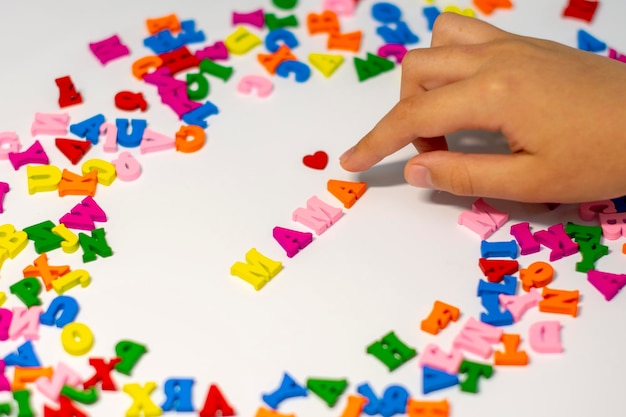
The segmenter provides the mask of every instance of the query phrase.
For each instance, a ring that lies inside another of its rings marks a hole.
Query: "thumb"
[[[534,168],[534,156],[527,154],[510,154],[506,155],[482,154],[469,154],[447,151],[433,151],[417,155],[407,162],[405,169],[405,178],[409,184],[419,187],[446,191],[456,195],[488,197],[529,202],[549,201],[550,197],[545,178],[544,170]]]

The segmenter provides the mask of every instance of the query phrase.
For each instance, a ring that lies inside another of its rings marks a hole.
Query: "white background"
[[[118,387],[129,382],[157,381],[154,402],[163,403],[162,382],[171,377],[195,378],[194,405],[200,410],[210,383],[216,383],[241,416],[255,415],[263,394],[275,390],[285,371],[303,384],[310,377],[349,379],[349,388],[333,411],[314,395],[284,402],[279,410],[301,416],[339,416],[349,394],[366,381],[380,394],[388,384],[403,384],[415,398],[421,398],[421,375],[415,359],[391,373],[364,349],[392,329],[418,351],[432,341],[447,351],[465,321],[482,310],[474,291],[482,275],[478,266],[479,236],[457,224],[457,216],[474,200],[416,189],[404,184],[401,168],[414,151],[406,148],[363,175],[345,173],[338,165],[338,156],[367,132],[398,99],[400,69],[359,84],[351,58],[328,80],[315,71],[305,85],[274,77],[274,93],[265,100],[236,92],[236,82],[247,73],[266,74],[255,58],[263,47],[228,61],[236,70],[228,84],[212,77],[210,100],[220,108],[220,115],[209,118],[208,143],[200,152],[188,155],[169,151],[146,155],[130,150],[142,164],[143,174],[136,182],[115,181],[110,187],[99,186],[95,198],[110,218],[103,226],[114,256],[83,265],[79,253],[68,255],[59,250],[48,253],[51,266],[65,264],[91,272],[92,286],[70,290],[82,306],[77,320],[91,327],[97,340],[88,357],[112,357],[114,344],[125,338],[144,343],[149,351],[134,368],[132,377],[114,374]],[[85,100],[81,105],[66,108],[73,124],[102,112],[110,123],[117,118],[146,118],[150,129],[172,136],[181,126],[174,113],[161,103],[154,88],[139,82],[131,75],[131,62],[152,52],[143,46],[146,19],[175,12],[181,20],[192,19],[207,36],[206,44],[189,45],[192,50],[225,38],[232,30],[231,11],[249,12],[260,7],[285,16],[268,1],[113,1],[3,2],[0,6],[0,50],[2,59],[0,131],[16,131],[25,149],[34,140],[29,131],[35,112],[59,112],[55,79],[69,74]],[[553,263],[557,273],[552,287],[582,291],[579,318],[531,312],[506,332],[519,332],[525,340],[528,326],[537,320],[560,319],[565,352],[561,355],[534,354],[524,340],[521,345],[531,356],[531,365],[517,369],[498,367],[490,380],[481,380],[479,395],[461,393],[456,387],[428,395],[433,399],[449,398],[453,416],[511,416],[618,415],[623,405],[623,377],[626,367],[621,348],[626,340],[620,322],[626,311],[624,293],[608,304],[574,267],[579,254]],[[561,17],[565,0],[541,1],[516,1],[514,10],[499,10],[486,19],[506,29],[527,35],[548,38],[575,46],[577,29],[584,28],[619,51],[626,51],[623,22],[624,2],[603,0],[593,24]],[[313,195],[337,206],[341,205],[326,190],[327,179],[366,181],[370,189],[342,219],[291,260],[270,235],[274,226],[307,230],[291,220],[291,213]],[[83,198],[75,196],[59,198],[56,193],[27,194],[25,167],[15,172],[8,161],[0,162],[0,179],[11,185],[0,221],[20,229],[49,219],[55,222]],[[510,213],[511,219],[491,240],[509,240],[508,227],[520,221],[530,221],[535,231],[559,222],[578,221],[576,206],[562,206],[552,212],[545,206],[489,200],[489,204]],[[260,293],[228,271],[253,247],[284,264],[284,269]],[[43,326],[35,349],[45,366],[64,361],[88,379],[92,372],[86,357],[72,358],[62,350],[59,330]],[[361,57],[383,45],[370,14],[372,1],[360,1],[355,17],[342,19],[342,31],[364,30]],[[463,317],[435,338],[418,329],[437,299],[459,306]],[[293,52],[304,61],[310,52],[325,52],[325,35],[308,36],[304,24],[307,12],[321,12],[321,1],[300,1],[295,11],[302,25],[295,31],[302,45]],[[89,51],[87,44],[118,34],[133,54],[102,66]],[[422,12],[424,1],[397,1],[409,26],[422,39],[416,47],[428,47],[429,34]],[[121,416],[132,402],[122,391],[105,393],[97,405],[85,408],[93,416]],[[17,258],[4,264],[0,289],[6,291],[37,256],[31,244]],[[127,113],[114,108],[113,95],[122,90],[142,91],[151,106],[146,113]],[[491,141],[496,152],[506,148],[501,137],[466,131],[450,138],[455,147],[482,149]],[[611,254],[597,263],[598,269],[616,273],[625,270],[620,241],[610,242]],[[323,172],[303,167],[302,156],[324,149],[331,159]],[[54,137],[40,136],[52,164],[78,172],[54,147]],[[547,248],[540,253],[519,259],[522,267],[549,257]],[[116,158],[95,145],[86,157]],[[0,345],[3,357],[23,341]],[[34,404],[40,410],[42,395],[34,391]],[[21,304],[9,295],[7,309]],[[55,294],[44,294],[45,307]],[[441,9],[451,2],[434,1]]]

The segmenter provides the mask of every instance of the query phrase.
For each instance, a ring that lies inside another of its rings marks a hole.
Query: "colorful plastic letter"
[[[243,55],[262,43],[262,40],[257,36],[247,30],[245,27],[240,26],[231,34],[225,38],[224,43],[229,52],[236,55]]]
[[[42,166],[29,166],[27,168],[27,172],[28,188],[29,194],[34,194],[38,192],[45,192],[57,190],[57,189],[62,177],[62,173],[60,169],[55,166],[46,165]]]
[[[202,128],[206,129],[208,125],[205,119],[213,115],[217,115],[219,112],[218,107],[210,101],[206,100],[204,104],[189,112],[184,114],[182,118],[184,122],[190,125],[196,125]]]
[[[40,277],[45,286],[47,292],[52,289],[52,282],[61,276],[66,274],[70,271],[70,267],[68,265],[58,266],[53,266],[49,265],[46,253],[42,253],[39,257],[35,259],[34,263],[24,268],[23,273],[24,277]]]
[[[21,148],[21,144],[16,133],[14,132],[0,132],[0,160],[5,160],[9,159],[9,153],[18,153]]]
[[[59,362],[55,368],[52,377],[40,377],[35,382],[36,387],[40,392],[53,401],[58,401],[60,393],[64,385],[68,385],[72,387],[76,387],[81,383],[82,379],[81,375],[63,362]]]
[[[97,256],[108,257],[112,255],[112,250],[108,244],[105,237],[105,232],[103,228],[91,230],[91,236],[81,233],[78,234],[79,239],[79,243],[84,252],[82,258],[84,262],[90,262],[96,260]]]
[[[95,194],[98,182],[97,175],[98,175],[97,171],[93,171],[83,176],[78,175],[66,169],[63,169],[62,176],[58,186],[58,193],[60,197],[71,195],[89,196],[93,197]]]
[[[244,94],[250,94],[254,90],[256,91],[256,95],[261,98],[265,98],[271,94],[273,87],[272,81],[268,78],[256,75],[247,75],[242,77],[237,86],[237,91]]]
[[[311,72],[310,67],[303,62],[295,60],[285,60],[278,65],[276,69],[276,75],[284,78],[288,78],[290,74],[294,74],[295,81],[299,83],[305,82],[310,78]]]
[[[69,115],[66,113],[40,113],[35,113],[34,120],[31,126],[31,136],[46,135],[66,135],[69,121]]]
[[[540,244],[536,240],[530,230],[529,222],[523,222],[511,226],[510,230],[510,234],[515,238],[519,245],[521,249],[521,254],[526,255],[534,253],[539,252],[540,248]]]
[[[481,198],[480,198],[472,204],[472,210],[462,212],[459,216],[458,223],[467,227],[478,234],[483,240],[489,237],[505,223],[508,219],[508,214],[499,211],[489,205]]]
[[[578,19],[583,20],[589,23],[591,22],[595,14],[597,8],[600,2],[597,0],[569,0],[568,4],[563,11],[563,17],[570,17]]]
[[[373,5],[371,10],[372,16],[375,20],[379,22],[384,24],[395,23],[399,22],[402,16],[400,8],[393,4],[386,2],[380,2]]]
[[[224,60],[228,59],[229,55],[228,49],[224,43],[219,41],[211,45],[195,52],[196,57],[200,60],[207,58],[215,61],[220,60]]]
[[[116,94],[114,99],[116,107],[122,110],[131,111],[138,109],[142,111],[147,111],[147,103],[141,92],[137,93],[134,93],[130,91],[121,91]]]
[[[561,326],[559,321],[541,321],[532,324],[529,329],[529,344],[534,351],[538,353],[562,353],[563,349],[561,343],[560,332]]]
[[[397,64],[401,64],[405,55],[408,51],[404,45],[396,44],[387,44],[380,47],[377,52],[377,55],[381,57],[386,59],[390,57],[394,57]]]
[[[135,61],[132,66],[132,72],[135,77],[139,80],[144,80],[145,75],[150,73],[151,70],[156,70],[161,67],[162,63],[162,59],[158,56],[154,55],[150,55],[141,58]]]
[[[92,197],[89,196],[84,198],[81,202],[72,208],[71,211],[60,218],[59,222],[69,228],[90,231],[95,229],[95,222],[106,222],[107,218],[106,214],[102,209],[95,201]]]
[[[543,298],[535,288],[530,288],[530,291],[526,294],[515,296],[503,294],[499,294],[498,298],[501,305],[506,309],[511,312],[514,322],[518,322],[526,311],[533,307],[537,306],[538,304]]]
[[[344,57],[341,55],[333,55],[317,53],[311,53],[308,58],[311,65],[321,72],[326,78],[330,77],[334,73],[336,69],[340,67],[344,61]]]
[[[40,323],[49,326],[55,326],[59,328],[62,328],[71,323],[75,320],[78,314],[79,308],[78,304],[74,298],[62,295],[53,299],[45,312],[40,317]]]
[[[206,58],[200,62],[199,67],[200,71],[218,78],[227,83],[233,73],[233,68],[231,67],[223,66],[210,59]]]
[[[296,7],[298,0],[272,0],[272,2],[276,7],[281,9],[288,10],[293,8]]]
[[[496,8],[509,9],[513,7],[513,5],[510,0],[472,0],[477,9],[481,11],[484,14],[489,15],[493,13]]]
[[[439,9],[435,6],[429,6],[423,8],[423,14],[426,19],[427,19],[428,25],[428,31],[432,31],[434,24],[435,21],[440,14],[441,13]]]
[[[86,138],[88,140],[94,145],[98,143],[100,132],[101,125],[105,122],[105,118],[103,114],[98,114],[81,122],[74,124],[70,125],[69,129],[71,133],[82,138]]]
[[[276,226],[273,230],[273,236],[274,238],[286,252],[287,256],[291,258],[297,254],[302,249],[303,249],[311,243],[313,239],[312,233],[306,232],[301,232]]]
[[[470,317],[461,331],[456,337],[453,342],[454,348],[470,352],[486,359],[492,354],[492,345],[500,341],[503,330],[485,323],[480,322],[474,318]]]
[[[578,244],[572,241],[565,231],[563,224],[559,223],[549,227],[545,230],[538,231],[534,233],[535,239],[541,244],[551,249],[550,258],[550,262],[555,261],[565,256],[569,256],[578,252]]]
[[[568,314],[576,318],[578,312],[579,292],[578,290],[571,291],[551,289],[545,286],[542,293],[543,299],[538,303],[539,311],[562,314]]]
[[[82,323],[74,322],[64,326],[61,332],[61,340],[64,350],[71,355],[76,356],[81,356],[87,354],[93,346],[94,342],[94,337],[90,328]]]
[[[321,13],[322,14],[310,13],[307,16],[307,28],[310,35],[321,33],[331,33],[340,31],[340,24],[337,15],[334,11],[326,10]]]
[[[61,295],[73,288],[79,285],[83,288],[86,288],[91,283],[90,274],[85,270],[80,269],[71,271],[52,282],[52,286],[55,291],[58,295]]]
[[[413,399],[409,399],[407,406],[407,413],[408,417],[449,417],[449,404],[446,399],[438,401],[424,401]]]
[[[38,306],[34,306],[29,308],[21,307],[14,307],[12,310],[13,315],[8,334],[11,340],[16,340],[22,336],[26,340],[39,340],[39,333],[40,317],[42,313],[42,308]]]
[[[366,352],[374,356],[382,362],[391,372],[417,355],[416,349],[409,347],[397,337],[393,331],[391,331],[380,340],[375,342],[368,346]]]
[[[162,134],[161,134],[150,129],[145,129],[141,142],[140,147],[140,152],[143,154],[147,153],[167,150],[174,149],[176,145],[176,139]]]
[[[422,376],[422,393],[425,395],[431,392],[454,386],[460,383],[457,374],[450,374],[446,372],[425,366],[423,369]]]
[[[175,137],[175,146],[177,151],[185,153],[191,153],[196,152],[202,148],[206,142],[206,135],[203,129],[198,126],[192,125],[187,126],[181,126]]]
[[[599,213],[598,215],[600,224],[601,224],[603,236],[604,237],[609,240],[616,240],[623,236],[626,236],[626,213]]]
[[[115,365],[115,370],[130,377],[132,370],[141,357],[148,351],[144,345],[128,340],[122,340],[116,344],[115,349],[116,356],[122,360]]]
[[[506,326],[511,325],[514,321],[512,314],[507,310],[502,311],[500,308],[499,299],[499,293],[487,293],[480,295],[482,304],[486,311],[480,314],[480,320],[485,323],[495,326]]]
[[[109,38],[89,44],[90,49],[103,66],[109,62],[116,59],[130,54],[130,51],[126,45],[125,46],[117,35],[114,35]]]
[[[436,335],[442,330],[446,328],[450,321],[456,322],[460,315],[460,310],[456,307],[437,300],[434,304],[430,314],[426,319],[421,322],[421,329],[426,332],[431,334]]]
[[[193,379],[169,379],[165,381],[164,386],[165,401],[160,408],[164,411],[189,412],[194,411],[194,409],[192,402],[192,392],[194,381]]]
[[[416,34],[411,31],[406,22],[400,21],[393,27],[386,25],[381,26],[377,29],[377,33],[386,43],[390,44],[405,45],[410,44],[414,44],[419,42],[419,38]]]
[[[590,283],[605,297],[606,301],[611,301],[626,284],[626,274],[616,274],[598,271],[596,270],[589,270],[587,273],[587,278]]]
[[[265,23],[267,27],[270,31],[286,27],[298,27],[299,23],[296,15],[290,15],[285,17],[279,18],[275,14],[271,13],[267,13],[265,16]]]
[[[46,165],[49,163],[49,159],[47,155],[40,142],[37,139],[28,149],[22,152],[11,152],[8,154],[8,158],[16,171],[21,167],[28,164],[37,164]]]
[[[522,283],[523,290],[527,292],[532,288],[540,288],[544,287],[552,282],[554,273],[553,267],[549,263],[537,261],[533,263],[527,268],[522,268],[520,271],[520,280]]]
[[[494,283],[503,281],[505,275],[511,275],[517,272],[520,264],[514,260],[496,260],[481,258],[479,260],[479,266],[483,273],[487,278],[488,281]]]
[[[327,183],[327,188],[329,192],[335,196],[338,200],[342,202],[345,208],[351,208],[358,199],[361,198],[367,189],[367,184],[364,182],[352,182],[329,179]]]
[[[173,76],[182,71],[197,67],[199,63],[199,59],[186,48],[185,46],[159,55],[163,63],[162,65],[169,70],[171,76]]]
[[[342,16],[349,17],[353,15],[356,4],[356,2],[352,0],[324,0],[322,7],[323,10],[327,10],[334,11],[337,15]]]
[[[342,217],[343,213],[341,209],[329,205],[320,200],[316,195],[307,200],[307,208],[297,208],[292,215],[292,219],[310,228],[315,231],[317,235],[321,235],[325,231]]]
[[[145,417],[157,417],[163,414],[163,410],[154,403],[150,397],[150,394],[155,390],[157,386],[155,382],[148,382],[143,386],[136,383],[129,383],[124,385],[121,389],[125,392],[132,398],[133,402],[129,409],[126,412],[126,416],[138,416],[142,415]]]
[[[395,66],[393,62],[389,60],[370,53],[368,53],[366,61],[358,57],[354,57],[354,64],[357,72],[358,80],[361,82],[379,75],[384,72],[392,70]]]
[[[464,360],[460,366],[459,372],[467,374],[467,378],[463,381],[460,384],[461,391],[473,393],[478,393],[478,382],[481,377],[488,379],[493,375],[493,366],[486,364],[482,364],[466,360]]]
[[[64,224],[60,224],[52,228],[52,232],[62,238],[61,247],[64,252],[70,254],[75,252],[78,250],[79,246],[78,236],[71,232]]]
[[[41,283],[36,277],[27,277],[19,281],[9,287],[11,293],[15,295],[24,303],[27,308],[34,306],[38,306],[42,304],[39,294],[41,293]]]
[[[61,108],[67,107],[73,105],[82,103],[82,97],[80,93],[76,89],[72,80],[70,76],[66,76],[55,79],[55,83],[59,91],[58,103]]]
[[[30,367],[37,367],[41,366],[41,362],[35,352],[31,341],[27,341],[19,346],[16,353],[11,353],[7,355],[4,359],[4,361],[7,366]]]
[[[248,24],[255,27],[259,28],[263,28],[265,22],[263,9],[258,9],[248,13],[243,13],[233,12],[231,21],[233,25],[244,24]]]
[[[270,408],[277,409],[280,403],[287,399],[298,397],[307,397],[307,389],[298,383],[288,374],[284,373],[280,386],[276,390],[269,394],[263,394],[262,399]]]
[[[65,397],[70,400],[84,404],[94,404],[98,399],[98,392],[95,387],[82,391],[72,387],[65,385],[61,390],[61,396]]]
[[[512,259],[516,259],[518,255],[518,248],[517,244],[515,240],[499,242],[489,242],[482,239],[480,248],[481,250],[481,255],[483,258],[502,257],[508,257]]]
[[[504,351],[500,351],[496,350],[494,354],[494,363],[499,366],[503,365],[518,366],[523,366],[528,364],[528,354],[524,351],[519,351],[518,349],[520,342],[520,338],[519,334],[502,334],[502,343],[504,346]]]
[[[479,280],[479,283],[477,291],[477,296],[481,297],[485,294],[504,294],[511,295],[515,294],[517,286],[517,279],[514,277],[509,275],[505,275],[502,283],[493,283],[482,280]]]
[[[309,378],[307,381],[307,389],[314,393],[324,401],[331,409],[336,403],[347,387],[349,383],[344,379],[338,380],[316,379]]]
[[[106,186],[110,186],[116,177],[116,171],[115,166],[111,163],[101,159],[93,158],[82,163],[81,170],[84,176],[90,173],[95,169],[97,173],[97,181],[98,183]]]
[[[26,232],[22,231],[16,231],[13,225],[9,224],[5,224],[0,227],[0,248],[4,249],[8,252],[8,256],[13,259],[25,248],[28,240],[28,236]]]
[[[458,370],[463,357],[460,351],[453,349],[449,355],[443,351],[435,344],[428,344],[419,356],[419,366],[432,368],[444,371],[449,374],[456,374]]]
[[[64,239],[55,234],[52,230],[55,226],[53,222],[48,220],[25,228],[23,230],[27,235],[29,240],[33,241],[36,252],[40,254],[59,248]],[[46,278],[42,277],[47,289],[49,290]],[[45,261],[39,261],[48,263],[46,258]],[[41,256],[37,259],[40,260]],[[25,275],[26,277],[31,275]]]
[[[234,409],[228,402],[217,385],[212,384],[209,388],[202,410],[200,410],[199,415],[201,417],[219,417],[217,416],[226,417],[235,416],[236,414]]]
[[[5,182],[0,182],[0,214],[4,212],[4,207],[3,205],[5,196],[10,190],[10,189],[9,185]]]
[[[327,42],[327,49],[332,50],[339,50],[348,51],[356,53],[360,50],[362,35],[362,31],[354,31],[352,32],[344,33],[334,32],[329,34]]]
[[[268,54],[258,54],[257,58],[259,62],[270,74],[274,74],[281,63],[288,60],[297,60],[296,56],[292,54],[288,46],[282,44],[274,53]]]
[[[258,291],[282,270],[282,263],[266,257],[259,252],[254,247],[245,254],[246,263],[237,262],[231,266],[231,275],[237,276],[250,284]]]

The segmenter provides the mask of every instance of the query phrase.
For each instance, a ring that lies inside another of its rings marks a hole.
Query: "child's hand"
[[[513,35],[478,20],[444,12],[436,21],[432,35],[431,48],[411,50],[403,59],[400,101],[359,143],[340,158],[342,166],[348,171],[363,171],[411,142],[420,153],[407,162],[405,178],[412,185],[448,191],[455,194],[538,202],[579,202],[618,197],[626,194],[626,64],[552,42]],[[448,151],[444,135],[462,129],[480,129],[503,132],[513,153],[505,155],[466,154]]]

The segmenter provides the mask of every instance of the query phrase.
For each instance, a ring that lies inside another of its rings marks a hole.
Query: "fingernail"
[[[339,160],[342,162],[349,158],[352,154],[353,153],[355,148],[353,147],[351,147],[351,148],[347,150],[340,156]]]
[[[409,168],[407,174],[407,182],[412,185],[416,187],[427,188],[433,188],[431,176],[429,171],[426,167],[419,165],[414,165]]]

